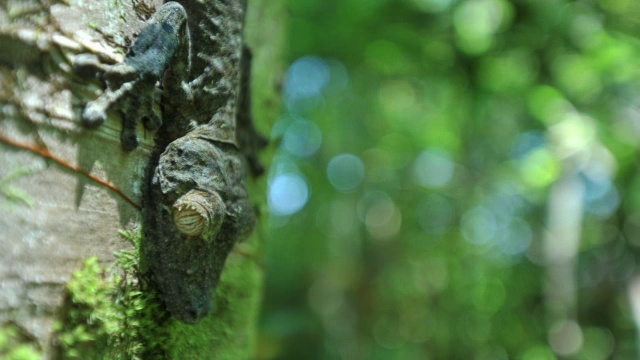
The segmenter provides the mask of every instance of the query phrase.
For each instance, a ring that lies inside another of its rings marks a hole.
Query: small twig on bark
[[[0,142],[20,149],[29,151],[35,154],[51,160],[63,167],[72,171],[80,174],[99,184],[108,188],[118,194],[123,199],[139,210],[142,210],[141,206],[125,194],[121,189],[110,183],[93,175],[87,171],[75,165],[69,163],[62,159],[55,156],[45,147],[36,145],[21,143],[14,140],[1,133],[0,134]]]

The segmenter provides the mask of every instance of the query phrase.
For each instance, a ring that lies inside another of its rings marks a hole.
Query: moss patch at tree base
[[[19,328],[10,324],[7,324],[0,326],[0,359],[9,360],[38,360],[42,358],[42,354],[33,341],[22,334],[21,333]]]
[[[117,260],[114,268],[107,269],[100,265],[97,258],[93,257],[86,260],[81,268],[74,273],[72,279],[67,285],[68,292],[63,321],[57,324],[57,333],[58,357],[65,359],[147,359],[162,358],[167,337],[159,323],[168,320],[168,314],[163,310],[157,294],[153,289],[147,288],[139,281],[139,247],[140,237],[139,233],[120,232],[134,244],[134,250],[124,250],[115,254]]]
[[[68,292],[64,314],[56,329],[57,354],[54,358],[63,359],[145,359],[209,359],[252,359],[254,352],[256,322],[260,301],[260,292],[255,291],[256,287],[262,280],[262,269],[253,256],[254,242],[240,244],[241,250],[233,251],[227,262],[214,301],[214,307],[211,314],[195,325],[187,325],[173,319],[164,309],[164,305],[156,289],[144,281],[145,275],[140,273],[140,259],[139,255],[140,231],[120,233],[134,244],[134,250],[124,250],[115,254],[117,260],[112,268],[103,267],[95,257],[87,259],[81,268],[74,272],[72,280],[67,284]]]

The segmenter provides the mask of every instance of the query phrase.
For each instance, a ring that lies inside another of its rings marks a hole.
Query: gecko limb
[[[161,118],[154,109],[154,104],[158,102],[160,95],[157,85],[179,52],[184,52],[188,54],[188,50],[181,49],[189,46],[183,44],[187,30],[185,25],[187,16],[185,10],[179,3],[169,2],[161,7],[139,34],[137,39],[126,56],[124,62],[110,66],[95,65],[96,71],[103,71],[103,78],[107,85],[107,90],[95,100],[88,103],[82,114],[82,124],[88,128],[96,128],[103,124],[106,119],[108,110],[118,110],[122,116],[122,129],[121,138],[122,146],[127,152],[137,148],[139,142],[136,132],[137,124],[142,120],[146,129],[153,131],[158,129],[162,124]],[[76,65],[76,69],[86,69],[92,67],[83,57],[81,64]]]

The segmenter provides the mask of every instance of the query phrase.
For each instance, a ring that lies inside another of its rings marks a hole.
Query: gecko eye
[[[226,207],[219,194],[215,192],[212,193],[199,190],[191,190],[176,201],[172,208],[172,215],[174,224],[179,232],[187,236],[196,237],[208,234],[214,234],[218,232],[223,222],[226,211]],[[210,240],[213,238],[206,235],[205,240]]]

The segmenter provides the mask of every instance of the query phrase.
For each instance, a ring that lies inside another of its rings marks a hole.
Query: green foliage
[[[212,314],[195,325],[187,325],[169,318],[155,290],[139,282],[139,250],[140,233],[120,232],[135,245],[133,250],[123,250],[115,254],[117,260],[113,268],[104,269],[95,257],[87,259],[68,284],[68,304],[65,317],[57,328],[57,341],[62,359],[107,359],[111,360],[128,359],[154,359],[211,358],[212,354],[225,359],[244,359],[252,357],[260,292],[255,290],[257,284],[262,281],[262,270],[251,255],[257,250],[255,240],[240,245],[242,253],[235,252],[230,255],[217,291]]]
[[[162,309],[156,293],[150,289],[144,289],[138,279],[138,253],[140,237],[139,232],[132,233],[120,231],[122,235],[134,244],[135,250],[124,250],[116,253],[116,269],[105,269],[99,263],[97,258],[93,257],[86,260],[81,268],[74,273],[73,278],[67,285],[69,299],[67,313],[63,323],[59,324],[57,340],[65,359],[146,359],[163,358],[167,337],[158,321],[167,317]]]
[[[3,325],[0,329],[0,358],[7,360],[37,360],[42,358],[42,354],[34,345],[34,344],[26,339],[20,334],[19,329],[12,325]]]
[[[640,4],[636,1],[583,0],[410,0],[340,1],[290,0],[289,67],[283,86],[284,111],[272,135],[282,141],[270,174],[271,239],[268,250],[262,357],[266,359],[555,359],[637,358],[634,312],[628,291],[638,272],[640,241],[640,180],[636,166],[640,147],[638,106],[640,97]],[[573,191],[578,191],[578,244],[567,251],[570,236],[548,239],[554,221],[570,228],[562,210]],[[554,256],[563,257],[568,274],[557,276]],[[566,290],[574,299],[566,300],[556,293]],[[351,160],[335,166],[347,153]],[[560,186],[569,178],[569,190]],[[553,290],[554,280],[564,286]]]

